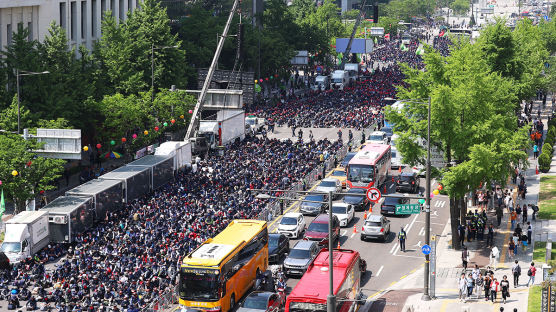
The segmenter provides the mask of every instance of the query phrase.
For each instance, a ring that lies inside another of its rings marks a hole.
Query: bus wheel
[[[231,295],[230,304],[230,310],[232,310],[235,306],[235,295],[233,294]]]

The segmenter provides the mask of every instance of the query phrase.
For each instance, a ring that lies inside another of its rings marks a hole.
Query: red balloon
[[[275,74],[274,77],[277,78],[278,76],[278,74]]]
[[[157,127],[156,125],[154,128],[155,131],[158,131],[159,129],[158,125]]]
[[[438,190],[443,190],[443,186],[441,184],[439,185],[438,186]]]
[[[172,119],[171,122],[173,125],[175,123],[175,119]]]
[[[101,148],[101,144],[99,142],[97,145],[96,143],[96,148],[99,149]]]
[[[124,137],[122,137],[121,141],[124,143],[128,140]]]
[[[267,81],[270,79],[268,77],[264,79]]]

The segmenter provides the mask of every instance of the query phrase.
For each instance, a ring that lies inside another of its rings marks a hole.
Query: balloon
[[[88,149],[88,146],[84,146],[83,149],[84,151],[88,151],[89,147]]]
[[[2,185],[2,181],[0,179],[0,185]]]
[[[261,79],[260,77],[259,82],[261,82],[262,84],[263,80],[262,77]]]
[[[272,76],[270,76],[271,81],[274,77]]]
[[[189,110],[189,114],[192,114],[193,112],[193,110]]]
[[[41,195],[44,194],[44,190],[41,190],[40,193]]]
[[[434,194],[432,193],[430,193],[430,198],[433,198],[434,196]]]
[[[163,123],[164,127],[168,126],[168,124],[169,123],[165,122]]]
[[[99,149],[100,149],[102,145],[99,143],[97,145],[96,143],[96,148]]]
[[[146,130],[145,129],[143,133],[145,134],[143,135],[147,135],[150,133]]]
[[[184,115],[180,115],[180,118],[183,119],[184,119]]]
[[[257,84],[258,82],[258,80],[254,80],[254,83]]]
[[[158,131],[159,129],[158,125],[157,127],[156,125],[154,128],[155,131]]]
[[[267,81],[270,79],[267,77],[264,79]]]
[[[441,184],[439,185],[438,186],[438,190],[441,190],[439,191],[443,190],[443,186]]]
[[[14,177],[18,175],[18,173],[15,169],[14,171],[13,169],[12,174]]]
[[[134,139],[138,138],[137,137],[137,134],[133,134],[132,137]]]
[[[125,137],[122,137],[121,140],[124,144],[127,140]]]
[[[175,123],[175,119],[172,119],[171,122],[173,125]]]
[[[425,199],[419,199],[419,201],[418,201],[420,204],[424,204],[425,203]]]
[[[110,143],[111,145],[115,145],[115,141],[113,140],[111,140]]]
[[[277,78],[278,78],[278,74],[273,75]]]
[[[440,194],[439,193],[439,191],[437,190],[433,190],[433,194],[436,195]]]

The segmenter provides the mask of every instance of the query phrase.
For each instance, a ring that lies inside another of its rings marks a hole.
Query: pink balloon
[[[137,137],[137,134],[133,134],[132,137],[134,139],[138,138]]]
[[[0,179],[0,185],[2,185],[2,181]]]
[[[432,193],[430,193],[430,198],[433,198],[435,195]]]
[[[193,112],[193,110],[189,110],[189,114],[192,114]]]

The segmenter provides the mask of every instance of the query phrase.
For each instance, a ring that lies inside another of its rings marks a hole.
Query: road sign
[[[399,204],[401,205],[396,205],[396,214],[419,214],[421,210],[420,204]]]
[[[381,194],[378,188],[371,188],[367,191],[366,195],[368,199],[372,202],[378,202],[381,198]]]
[[[431,253],[431,247],[429,245],[425,244],[421,249],[423,254],[427,255]]]

